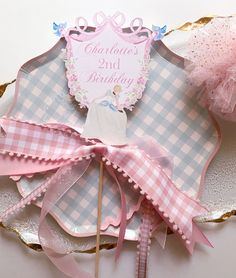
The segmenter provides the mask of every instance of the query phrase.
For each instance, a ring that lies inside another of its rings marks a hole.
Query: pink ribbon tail
[[[146,199],[144,199],[142,203],[142,222],[140,227],[139,240],[137,256],[136,277],[139,278],[146,278],[147,263],[148,257],[148,251],[150,247],[153,228],[153,223],[155,215],[155,210],[152,205],[151,202]]]
[[[59,168],[57,172],[54,175],[47,192],[45,194],[41,211],[39,227],[39,239],[43,249],[48,257],[57,268],[70,277],[77,278],[91,278],[91,275],[83,271],[79,268],[78,264],[75,259],[71,254],[66,254],[68,253],[64,245],[60,244],[60,240],[46,222],[46,217],[53,207],[64,194],[80,179],[87,169],[91,161],[83,161],[75,165],[69,165]]]
[[[187,249],[192,256],[194,248],[194,247],[196,243],[197,242],[213,248],[213,245],[211,243],[201,231],[196,224],[196,223],[193,222],[192,227],[192,241],[191,239],[190,244],[185,244],[185,245]]]
[[[167,236],[167,231],[168,227],[166,223],[163,220],[156,228],[154,232],[153,231],[153,236],[162,248],[164,249],[165,247]]]

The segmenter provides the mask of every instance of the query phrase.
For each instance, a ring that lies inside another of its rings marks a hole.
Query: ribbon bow
[[[106,100],[103,100],[103,101],[99,103],[101,105],[105,107],[109,107],[112,111],[116,112],[117,110],[117,108],[110,102]]]
[[[196,216],[206,212],[206,209],[200,203],[183,192],[176,186],[155,157],[158,148],[153,141],[142,141],[135,144],[128,144],[122,147],[106,145],[100,142],[81,139],[79,130],[63,124],[40,124],[24,122],[10,118],[0,118],[0,125],[3,131],[0,141],[0,160],[1,166],[0,175],[27,175],[57,169],[56,173],[38,188],[36,189],[18,205],[18,209],[33,198],[46,191],[43,202],[40,219],[39,237],[44,251],[58,268],[71,277],[91,277],[86,273],[80,271],[72,255],[66,255],[62,247],[55,245],[52,249],[53,241],[53,235],[44,219],[52,207],[86,171],[91,160],[96,158],[103,159],[111,175],[119,186],[119,181],[115,174],[113,169],[127,177],[131,185],[140,189],[140,193],[152,204],[157,214],[171,230],[179,235],[186,247],[192,253],[196,241],[212,246],[192,220]],[[4,219],[14,209],[10,208],[0,219]],[[121,242],[125,232],[121,227]],[[123,220],[123,228],[126,224]],[[123,206],[125,206],[123,197]]]

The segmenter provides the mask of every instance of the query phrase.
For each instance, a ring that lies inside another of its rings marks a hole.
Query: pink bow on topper
[[[192,253],[195,243],[200,242],[212,246],[193,221],[193,218],[207,211],[199,202],[179,190],[155,157],[160,148],[157,143],[149,140],[142,140],[122,146],[116,146],[106,145],[100,142],[81,139],[79,130],[62,124],[43,124],[29,123],[6,117],[0,119],[1,132],[0,141],[0,160],[1,166],[0,175],[16,176],[29,175],[55,170],[55,173],[18,204],[8,209],[1,217],[1,221],[6,219],[8,215],[16,211],[45,193],[40,217],[39,238],[45,252],[52,262],[62,271],[70,277],[92,277],[80,270],[72,255],[67,254],[61,245],[58,245],[53,233],[46,221],[46,216],[57,202],[85,173],[92,159],[103,160],[107,170],[119,187],[121,195],[121,214],[120,231],[116,255],[118,257],[125,234],[126,220],[126,207],[124,195],[119,185],[119,173],[127,177],[131,186],[139,189],[141,194],[145,197],[146,210],[151,210],[158,223],[163,223],[180,237],[187,249]],[[139,246],[142,248],[142,241]]]

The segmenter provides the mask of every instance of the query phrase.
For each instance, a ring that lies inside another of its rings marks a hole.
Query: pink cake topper
[[[89,28],[86,20],[82,17],[77,18],[77,27],[69,30],[64,34],[67,41],[65,62],[67,70],[68,85],[70,89],[70,93],[79,103],[80,107],[87,107],[88,111],[86,120],[83,131],[82,136],[86,138],[93,138],[98,139],[107,144],[118,145],[123,145],[127,143],[126,132],[127,116],[124,109],[132,110],[133,106],[142,96],[148,76],[148,66],[150,59],[149,55],[152,38],[151,32],[147,29],[142,28],[142,19],[136,18],[131,21],[129,32],[125,32],[121,27],[125,21],[124,15],[118,12],[111,16],[105,16],[101,11],[94,16],[95,29]],[[84,27],[79,27],[81,20],[84,22]]]

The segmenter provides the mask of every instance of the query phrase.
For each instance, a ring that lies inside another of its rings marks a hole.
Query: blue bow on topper
[[[103,101],[99,103],[101,105],[105,107],[109,107],[111,110],[115,112],[116,110],[117,112],[117,108],[110,102],[106,100],[103,100]]]
[[[153,39],[155,40],[153,41],[161,40],[164,36],[167,30],[167,26],[165,25],[162,27],[157,26],[153,25],[152,26],[152,30],[154,35]]]
[[[61,23],[57,24],[54,22],[53,21],[53,26],[54,34],[57,36],[62,37],[60,36],[64,33],[63,32],[66,28],[67,27],[67,23],[65,22],[66,23]]]

